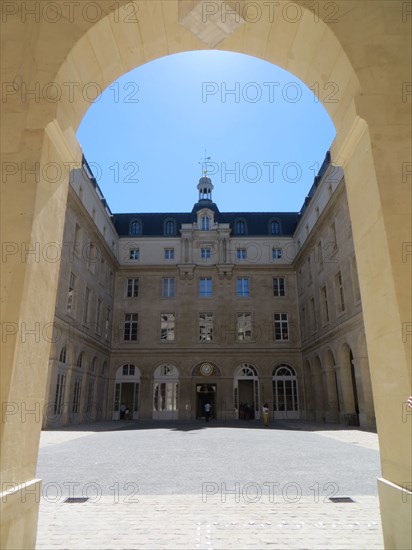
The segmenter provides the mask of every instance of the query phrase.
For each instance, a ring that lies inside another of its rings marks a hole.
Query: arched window
[[[234,407],[239,420],[252,419],[260,419],[260,400],[259,381],[257,369],[252,364],[244,363],[238,366],[235,372],[234,381]]]
[[[241,378],[258,377],[257,372],[255,367],[249,364],[244,363],[240,366],[237,377]]]
[[[299,417],[298,397],[297,386],[297,379],[295,369],[289,365],[285,364],[281,364],[274,368],[272,380],[273,392],[273,405],[275,418],[286,418],[291,419]]]
[[[210,228],[210,219],[207,215],[203,215],[201,219],[201,230],[204,231],[208,231]]]
[[[66,363],[67,355],[67,348],[64,346],[61,350],[59,358],[59,361],[63,363]]]
[[[168,236],[172,236],[176,234],[176,225],[174,221],[172,220],[167,220],[164,225],[164,234]]]
[[[135,365],[131,364],[124,364],[122,368],[122,376],[135,376],[136,368],[135,370]]]
[[[281,232],[281,228],[280,221],[278,220],[272,220],[270,224],[270,234],[273,235],[279,235]]]
[[[153,412],[153,419],[159,419],[164,418],[175,419],[177,418],[179,402],[178,404],[179,394],[179,374],[177,369],[174,365],[167,363],[158,366],[154,374]]]
[[[246,222],[243,220],[237,220],[235,224],[235,234],[238,235],[245,235],[247,232]]]
[[[132,364],[125,364],[117,368],[115,379],[114,405],[113,410],[113,420],[122,420],[133,419],[135,420],[139,418],[140,384],[140,380],[141,374],[139,368]]]
[[[141,235],[142,231],[141,232],[142,227],[141,226],[141,222],[137,220],[134,220],[130,225],[130,234],[133,235]]]
[[[83,350],[82,352],[80,352],[78,356],[76,365],[78,368],[82,368],[83,364],[84,354]]]

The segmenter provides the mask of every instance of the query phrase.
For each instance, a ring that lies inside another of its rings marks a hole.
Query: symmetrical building
[[[190,212],[112,214],[84,157],[80,168],[71,172],[52,351],[50,359],[45,427],[102,419],[202,419],[206,402],[212,404],[212,417],[221,420],[259,419],[263,404],[268,402],[272,419],[303,419],[350,424],[374,430],[375,420],[356,264],[343,172],[332,164],[328,153],[300,212],[220,212],[212,198],[213,184],[205,173],[198,183],[198,200]]]

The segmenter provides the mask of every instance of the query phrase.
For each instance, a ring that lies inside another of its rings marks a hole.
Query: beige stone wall
[[[320,420],[357,424],[366,429],[374,429],[376,425],[366,349],[364,342],[364,326],[355,255],[344,178],[331,190],[327,174],[311,201],[300,222],[296,235],[303,239],[309,224],[313,220],[312,230],[308,233],[296,260],[298,279],[299,307],[302,337],[302,358],[306,367],[310,408],[307,416]],[[353,370],[352,374],[350,353],[352,353]],[[322,390],[318,391],[316,386],[320,386]],[[316,221],[312,216],[316,212]]]
[[[71,174],[62,246],[60,270],[53,331],[51,335],[52,346],[49,364],[46,399],[42,425],[48,428],[81,422],[93,421],[107,417],[107,399],[113,311],[113,300],[115,273],[117,268],[116,249],[117,235],[99,192],[81,168],[75,168]],[[74,403],[75,384],[80,385],[78,402]],[[70,290],[72,274],[75,278],[74,289]],[[86,288],[89,292],[86,317]],[[114,243],[113,251],[109,243]],[[79,357],[82,353],[81,367]]]

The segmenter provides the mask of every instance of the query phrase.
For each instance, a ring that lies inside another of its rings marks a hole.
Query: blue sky
[[[211,157],[207,167],[214,186],[213,199],[221,211],[298,211],[335,136],[334,126],[328,114],[309,88],[293,75],[269,63],[249,56],[219,51],[197,51],[167,56],[144,65],[124,75],[106,89],[88,110],[78,130],[77,137],[113,213],[128,212],[181,212],[191,210],[198,197],[196,187],[202,171],[201,159],[206,155]]]

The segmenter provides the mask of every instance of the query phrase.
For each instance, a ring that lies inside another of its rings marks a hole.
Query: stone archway
[[[2,431],[3,478],[15,485],[3,506],[2,547],[33,546],[37,509],[35,497],[23,507],[22,492],[28,483],[40,490],[40,483],[34,479],[37,451],[26,434],[40,431],[40,423],[13,413],[6,403],[23,403],[29,411],[38,406],[46,382],[45,371],[50,345],[46,340],[38,344],[18,338],[24,327],[49,324],[54,307],[58,266],[41,257],[43,248],[49,242],[61,242],[70,163],[80,160],[74,132],[88,106],[86,86],[94,82],[103,89],[119,75],[143,63],[170,53],[204,48],[218,37],[218,48],[253,55],[283,67],[316,88],[335,125],[338,134],[332,149],[332,161],[344,167],[362,300],[378,428],[382,447],[381,506],[386,544],[391,547],[408,546],[410,534],[406,528],[411,498],[402,505],[401,491],[411,469],[408,423],[403,423],[399,411],[411,383],[410,363],[411,316],[410,283],[411,278],[410,183],[411,174],[410,131],[410,63],[408,50],[410,16],[405,10],[405,1],[377,1],[372,11],[368,1],[336,0],[338,15],[332,20],[325,1],[317,2],[314,14],[305,0],[296,1],[297,17],[283,13],[285,2],[280,2],[280,10],[252,22],[242,8],[243,24],[214,28],[211,17],[197,26],[205,1],[157,0],[134,2],[123,0],[115,4],[97,0],[98,14],[82,13],[57,17],[45,9],[47,2],[35,2],[40,15],[22,15],[23,3],[9,3],[12,11],[2,12],[2,34],[6,47],[2,49],[3,90],[2,117],[4,126],[2,178],[4,252],[2,266],[2,281],[7,299],[3,308],[2,400],[7,406]],[[47,83],[53,83],[66,94],[56,102],[48,94],[54,93]],[[330,102],[330,82],[336,84],[341,93],[337,102]],[[28,529],[12,529],[17,517]],[[19,456],[9,441],[18,439]],[[32,102],[21,95],[31,89]],[[387,365],[396,364],[396,377]],[[43,307],[33,307],[33,296]]]

